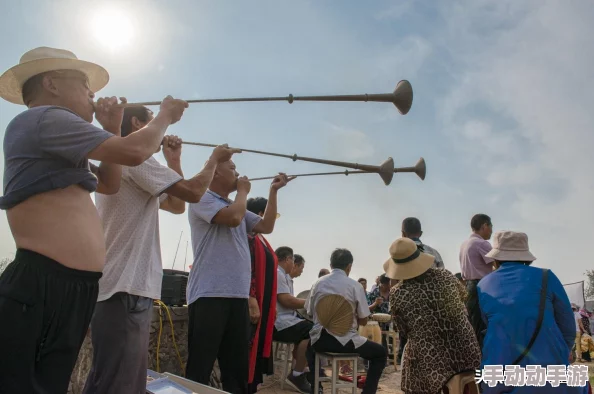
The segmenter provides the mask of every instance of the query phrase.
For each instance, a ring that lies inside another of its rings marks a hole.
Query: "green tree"
[[[587,277],[585,293],[585,297],[588,301],[594,299],[594,270],[588,270],[584,273]]]

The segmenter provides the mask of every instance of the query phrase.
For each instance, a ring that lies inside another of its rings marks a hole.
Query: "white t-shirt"
[[[310,332],[311,343],[314,344],[320,338],[323,328],[318,319],[316,309],[318,301],[326,295],[335,294],[342,296],[350,303],[354,311],[351,329],[343,336],[332,335],[344,346],[352,340],[355,348],[361,347],[368,339],[358,334],[358,318],[367,318],[371,313],[367,303],[365,292],[361,284],[353,279],[348,277],[345,271],[338,269],[333,269],[330,274],[322,277],[312,286],[309,296],[306,300],[305,304],[305,308],[308,314],[313,317],[314,325]]]
[[[275,322],[275,328],[280,331],[293,326],[304,320],[299,318],[293,309],[283,307],[278,301],[278,298],[276,302],[277,314]],[[283,268],[279,265],[277,269],[277,295],[282,294],[289,294],[294,297],[293,282],[289,274],[287,274]]]
[[[139,166],[133,167],[122,166],[122,177],[119,192],[114,195],[95,194],[95,200],[98,211],[103,223],[107,251],[106,262],[99,284],[98,301],[106,300],[119,291],[154,299],[161,299],[162,266],[159,231],[159,204],[168,196],[162,192],[183,178],[173,170],[161,164],[152,156]]]

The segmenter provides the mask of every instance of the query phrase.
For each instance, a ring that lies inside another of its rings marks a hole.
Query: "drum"
[[[390,322],[392,317],[390,314],[382,313],[375,313],[370,316],[371,320],[376,321],[380,323],[388,323]]]
[[[377,343],[381,345],[382,343],[382,337],[381,330],[377,321],[368,321],[367,326],[359,326],[359,335],[365,337],[369,340]]]
[[[313,322],[313,316],[308,315],[305,308],[301,308],[296,310],[297,315],[302,318],[309,321]],[[295,297],[301,299],[306,299],[309,297],[310,291],[311,290],[306,290],[301,292]]]

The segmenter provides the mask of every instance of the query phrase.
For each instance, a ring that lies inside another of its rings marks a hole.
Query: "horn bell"
[[[384,182],[386,186],[390,184],[393,178],[394,172],[394,161],[392,157],[390,157],[382,163],[379,167],[378,172],[380,176]]]
[[[421,157],[415,165],[414,167],[415,173],[421,180],[424,180],[426,175],[426,164],[424,158]]]
[[[400,113],[400,114],[405,115],[407,114],[412,106],[413,100],[413,93],[412,86],[408,80],[402,80],[398,82],[398,83],[393,93],[394,97],[392,102],[396,107]]]

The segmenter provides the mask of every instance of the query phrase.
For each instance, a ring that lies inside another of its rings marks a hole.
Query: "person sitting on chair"
[[[295,366],[292,372],[285,378],[289,383],[302,393],[309,393],[311,389],[310,384],[305,373],[306,360],[305,355],[309,340],[309,333],[313,325],[310,321],[297,317],[296,310],[304,307],[305,300],[294,297],[293,282],[290,274],[294,267],[294,256],[293,251],[290,247],[282,246],[275,251],[278,260],[277,279],[277,313],[273,335],[273,340],[281,342],[294,344],[293,355],[295,362]]]
[[[370,340],[358,334],[358,325],[366,326],[369,315],[371,315],[364,290],[360,283],[349,277],[353,262],[353,257],[350,251],[346,249],[336,249],[332,254],[330,260],[332,270],[330,274],[322,277],[313,285],[305,306],[308,314],[314,317],[314,326],[310,333],[311,342],[307,350],[307,358],[310,371],[315,371],[315,352],[352,353],[358,353],[361,357],[369,362],[369,368],[362,394],[374,394],[377,390],[378,382],[387,360],[387,350],[381,345]],[[351,305],[354,312],[351,326],[344,335],[332,334],[320,321],[317,310],[318,303],[329,295],[339,295]],[[321,384],[317,392],[322,391]],[[314,382],[313,376],[309,379]]]

